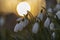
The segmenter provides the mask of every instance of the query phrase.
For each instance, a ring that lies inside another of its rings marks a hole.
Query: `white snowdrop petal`
[[[14,32],[18,32],[19,28],[19,26],[20,25],[16,24],[14,30]]]
[[[53,38],[55,38],[55,32],[53,32],[52,35]]]
[[[47,17],[46,21],[44,23],[44,28],[45,26],[47,29],[50,24],[50,19]]]
[[[24,26],[23,22],[21,22],[17,25],[19,25],[19,31],[22,31]]]
[[[14,32],[22,31],[23,29],[23,22],[18,23],[20,24],[16,24],[15,29],[14,27]]]
[[[43,13],[40,13],[40,15],[39,13],[37,17],[42,21],[43,19]]]
[[[53,12],[52,9],[53,8],[48,8],[48,10],[47,11],[49,16],[52,16],[53,13],[51,12]]]
[[[16,24],[15,28],[14,29],[15,32],[22,31],[25,26],[27,26],[28,22],[27,18],[26,20],[25,18],[24,21],[20,21],[20,23]]]
[[[47,12],[50,13],[52,12],[52,9],[50,8],[48,8]]]
[[[57,4],[54,9],[54,11],[56,11],[60,10],[60,4]]]
[[[38,32],[39,24],[36,22],[33,26],[32,31],[33,33],[37,33]]]
[[[56,14],[58,18],[59,20],[60,18],[60,12],[59,10]]]
[[[54,23],[51,23],[50,26],[50,30],[53,30],[54,28]]]
[[[17,21],[20,21],[24,18],[18,18]]]
[[[60,4],[57,4],[56,7],[57,10],[60,10]]]
[[[26,19],[25,19],[23,24],[24,26],[24,27],[28,25],[29,21]]]
[[[0,20],[0,24],[2,27],[5,21],[3,17],[1,17]]]

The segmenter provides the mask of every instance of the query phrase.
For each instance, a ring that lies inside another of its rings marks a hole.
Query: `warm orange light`
[[[23,16],[27,14],[28,13],[26,12],[31,10],[30,5],[26,2],[20,2],[17,6],[17,11],[20,16]]]

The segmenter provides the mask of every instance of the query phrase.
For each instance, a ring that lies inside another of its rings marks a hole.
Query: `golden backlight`
[[[6,15],[10,13],[13,13],[17,15],[17,16],[21,16],[22,12],[21,14],[21,10],[20,12],[19,10],[19,14],[17,10],[17,4],[18,5],[22,2],[27,2],[27,5],[29,5],[28,7],[26,8],[30,10],[27,11],[31,10],[30,11],[31,13],[34,17],[38,15],[40,12],[41,8],[42,9],[41,5],[42,6],[46,8],[46,4],[45,0],[0,0],[0,12],[4,12],[5,16]],[[20,10],[20,9],[20,6],[18,9]],[[25,8],[26,6],[22,7]],[[30,9],[29,8],[29,7],[30,5]],[[24,13],[26,14],[25,11]],[[24,3],[23,5],[25,5]],[[23,10],[23,9],[22,8],[22,10]]]
[[[30,5],[26,2],[20,2],[17,6],[17,11],[20,16],[23,16],[27,14],[28,13],[26,12],[31,10]]]

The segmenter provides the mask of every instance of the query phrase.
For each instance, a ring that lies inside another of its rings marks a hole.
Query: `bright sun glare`
[[[17,11],[20,16],[23,16],[27,14],[27,10],[28,11],[32,10],[30,9],[30,5],[26,2],[20,2],[17,6]]]

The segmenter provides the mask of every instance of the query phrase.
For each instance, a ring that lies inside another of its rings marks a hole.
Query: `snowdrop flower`
[[[50,26],[50,30],[53,30],[54,28],[54,23],[51,23]]]
[[[51,12],[53,12],[52,9],[53,8],[49,8],[47,11],[49,16],[52,16],[53,13]]]
[[[39,18],[42,22],[43,18],[43,13],[39,13],[41,14],[38,14],[37,18]]]
[[[21,21],[20,23],[17,23],[14,29],[14,32],[22,31],[24,27],[28,25],[28,20],[26,19],[23,20],[25,21]]]
[[[57,11],[60,10],[60,4],[57,4],[55,8],[53,9]]]
[[[38,31],[39,25],[37,21],[33,26],[32,31],[32,32],[36,34]]]
[[[60,18],[60,12],[59,10],[56,14],[58,18],[59,20]]]
[[[25,26],[28,25],[29,21],[26,19],[24,19],[23,23],[23,27],[27,27]]]
[[[52,35],[52,39],[54,40],[55,38],[55,32],[53,32]]]
[[[20,21],[24,18],[19,18],[15,21]]]
[[[4,26],[3,25],[5,21],[3,17],[0,17],[0,26]]]
[[[47,17],[46,21],[44,23],[44,28],[45,26],[47,29],[50,24],[50,19]]]
[[[52,8],[48,8],[47,12],[52,13],[52,11],[53,13]]]
[[[16,24],[14,30],[14,32],[22,31],[23,29],[23,22],[21,20],[21,22]]]

